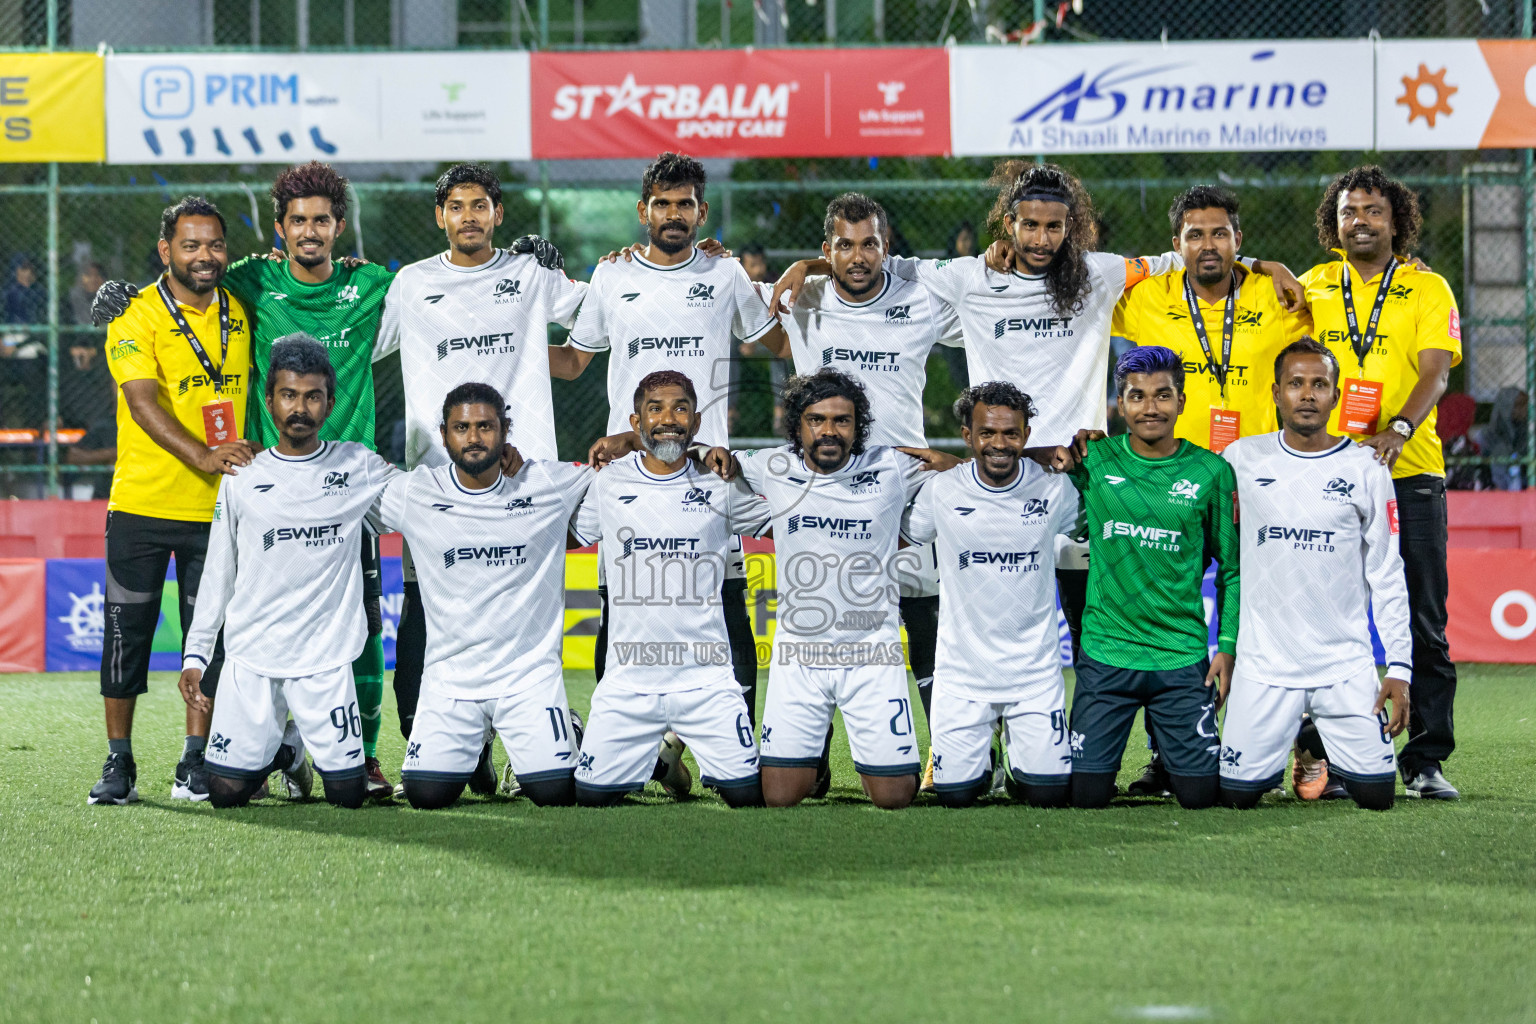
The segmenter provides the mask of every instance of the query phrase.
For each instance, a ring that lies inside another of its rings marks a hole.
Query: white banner
[[[1377,47],[1376,124],[1378,150],[1461,150],[1531,146],[1536,134],[1536,44],[1525,40],[1422,39],[1381,41]]]
[[[1023,47],[956,47],[951,54],[951,118],[954,155],[1041,154],[1116,152],[1363,150],[1372,148],[1373,97],[1372,42],[1363,40],[1292,42],[1050,45]]]
[[[107,62],[107,158],[109,163],[290,163],[298,161],[509,160],[530,158],[528,54],[524,51],[344,55],[279,54],[111,55]]]

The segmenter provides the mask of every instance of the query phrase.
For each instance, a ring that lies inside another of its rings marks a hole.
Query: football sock
[[[986,772],[974,781],[958,788],[946,788],[937,790],[936,794],[940,805],[949,808],[962,808],[974,805],[990,788],[992,780],[992,772]]]
[[[1264,790],[1252,789],[1236,789],[1222,784],[1219,789],[1219,802],[1222,806],[1234,809],[1246,810],[1257,806],[1264,794]]]
[[[1115,773],[1090,773],[1073,771],[1069,785],[1071,804],[1074,808],[1085,809],[1095,809],[1107,807],[1116,793]]]
[[[365,758],[377,757],[377,742],[382,719],[383,677],[384,655],[381,634],[370,634],[361,655],[352,664],[356,689]]]
[[[207,742],[207,737],[202,736],[186,735],[184,742],[184,748],[183,757],[198,752],[205,750]]]
[[[1374,810],[1387,810],[1393,807],[1395,798],[1396,778],[1367,782],[1358,782],[1347,779],[1343,780],[1345,788],[1360,808]]]
[[[108,746],[110,754],[125,754],[132,757],[132,747],[130,738],[122,738],[120,739],[109,739]]]
[[[360,808],[366,800],[367,777],[361,773],[342,778],[322,777],[322,781],[325,797],[330,804],[350,809]]]
[[[1209,808],[1216,803],[1219,787],[1219,777],[1215,775],[1194,777],[1169,774],[1170,787],[1180,806],[1186,809],[1198,809]]]

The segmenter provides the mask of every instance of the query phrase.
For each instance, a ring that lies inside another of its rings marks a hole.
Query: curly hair
[[[864,451],[873,421],[870,404],[863,385],[856,379],[848,374],[830,367],[823,367],[813,374],[791,376],[785,383],[782,395],[783,415],[783,428],[791,450],[797,455],[803,454],[801,439],[801,418],[807,408],[825,400],[839,397],[848,399],[854,406],[856,431],[850,454],[857,455]]]
[[[460,163],[451,167],[440,176],[436,183],[435,194],[436,206],[443,207],[454,188],[463,185],[473,185],[481,187],[487,194],[494,206],[502,203],[502,189],[499,179],[492,170],[484,165],[475,163]]]
[[[1239,220],[1239,201],[1236,195],[1227,189],[1209,185],[1195,185],[1176,197],[1169,210],[1170,226],[1175,237],[1181,236],[1185,215],[1192,211],[1208,209],[1221,209],[1226,212],[1233,231],[1240,231]]]
[[[1038,164],[1020,160],[1004,160],[995,165],[989,184],[1000,190],[988,217],[988,226],[995,237],[1011,237],[1004,218],[1011,216],[1017,204],[1027,198],[1058,202],[1068,206],[1068,219],[1065,239],[1045,271],[1053,309],[1058,316],[1070,316],[1081,310],[1091,284],[1085,254],[1095,248],[1097,235],[1096,219],[1091,199],[1078,179],[1058,165],[1048,163]]]
[[[1013,384],[1005,381],[989,381],[964,389],[953,405],[954,413],[961,424],[967,427],[973,426],[972,418],[975,406],[981,404],[1006,407],[1021,412],[1023,419],[1023,426],[1027,427],[1037,411],[1032,399]]]
[[[703,166],[699,161],[685,155],[671,152],[663,152],[646,169],[643,175],[641,200],[646,203],[654,192],[692,185],[697,202],[703,202],[707,175]]]
[[[270,363],[266,378],[266,393],[269,398],[274,394],[276,374],[280,371],[290,371],[300,376],[317,375],[325,378],[328,397],[334,398],[336,391],[336,374],[325,347],[307,332],[295,332],[279,338],[273,342],[270,352]]]
[[[669,386],[681,388],[697,410],[698,401],[696,391],[692,381],[688,376],[678,371],[668,370],[660,370],[649,373],[639,381],[633,396],[634,411],[638,414],[645,394],[650,391]]]
[[[317,161],[307,163],[290,167],[279,175],[270,190],[275,216],[280,220],[285,216],[288,203],[293,200],[312,197],[322,197],[330,200],[332,217],[339,221],[346,217],[348,180],[328,165]]]
[[[1327,249],[1342,248],[1342,242],[1338,230],[1338,204],[1340,196],[1353,190],[1364,190],[1382,195],[1390,204],[1392,216],[1392,251],[1400,255],[1407,254],[1416,246],[1422,222],[1417,195],[1407,185],[1391,177],[1378,165],[1363,165],[1340,174],[1330,182],[1317,209],[1315,221],[1319,242]]]
[[[1128,376],[1132,374],[1145,375],[1163,372],[1170,374],[1176,392],[1184,393],[1185,371],[1183,361],[1177,353],[1165,346],[1143,346],[1130,349],[1121,356],[1113,370],[1117,396],[1124,396]]]

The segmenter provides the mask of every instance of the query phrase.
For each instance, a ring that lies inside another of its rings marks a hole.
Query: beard
[[[849,456],[850,446],[842,437],[830,438],[818,438],[817,442],[806,449],[806,456],[815,467],[825,472],[835,471],[846,462]],[[825,439],[835,441],[836,448],[828,446],[824,447],[822,443]]]
[[[500,452],[488,449],[484,451],[462,449],[458,451],[450,451],[450,459],[469,476],[477,476],[485,472],[500,461]]]
[[[690,439],[683,434],[664,434],[659,438],[654,434],[640,434],[641,445],[652,456],[663,463],[670,464],[680,460],[686,452]]]
[[[295,246],[290,256],[296,263],[308,269],[324,264],[331,256],[329,249],[322,249],[313,254],[305,254]]]
[[[1020,461],[1019,454],[1010,450],[996,449],[986,449],[979,453],[976,462],[976,466],[982,476],[996,484],[1000,484],[1013,476],[1018,470]],[[999,475],[994,475],[987,457],[991,455],[1005,455],[1010,457],[1009,466]]]
[[[169,269],[171,274],[176,281],[189,291],[198,295],[206,294],[217,288],[224,275],[224,268],[212,261],[204,260],[191,263],[183,267],[173,261]],[[210,282],[205,285],[198,282],[191,274],[196,270],[206,268],[211,265],[218,271]]]
[[[865,281],[862,288],[843,276],[837,276],[838,282],[847,293],[853,296],[862,296],[874,291],[877,286],[883,283],[883,277],[877,267]]]
[[[1219,267],[1215,270],[1207,272],[1196,270],[1194,279],[1200,284],[1207,287],[1214,287],[1226,279],[1231,273],[1230,269],[1223,270]]]
[[[649,242],[668,255],[675,255],[693,244],[697,233],[697,228],[689,228],[681,222],[673,221],[664,224],[658,229],[650,229],[649,234]],[[685,234],[683,240],[674,242],[665,239],[661,232],[670,227],[684,227]]]

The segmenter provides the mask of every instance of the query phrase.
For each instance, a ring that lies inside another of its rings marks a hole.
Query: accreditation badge
[[[201,408],[203,416],[206,443],[212,448],[237,439],[239,432],[235,417],[233,402],[229,400],[205,402]]]
[[[1347,433],[1373,435],[1377,432],[1384,388],[1381,382],[1359,379],[1347,379],[1343,382],[1339,422],[1341,430]]]
[[[1219,454],[1230,444],[1241,436],[1241,415],[1240,411],[1211,407],[1209,411],[1210,416],[1209,425],[1209,451]]]

